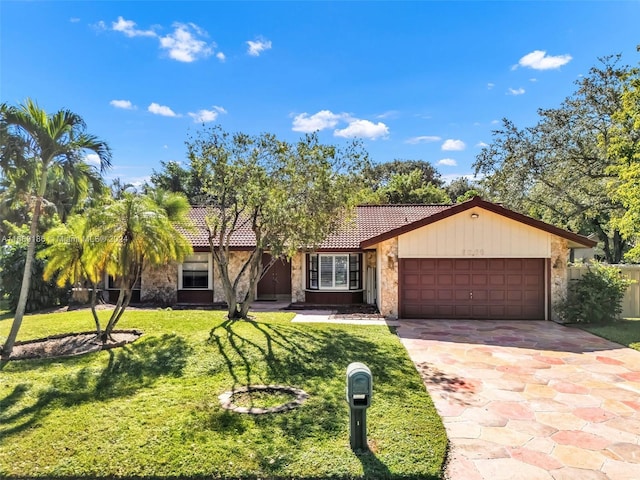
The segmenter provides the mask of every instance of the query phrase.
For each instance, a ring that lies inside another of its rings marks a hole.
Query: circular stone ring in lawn
[[[304,391],[295,387],[280,385],[249,385],[225,392],[218,397],[220,401],[222,408],[238,413],[257,415],[271,413],[280,413],[292,410],[300,406],[310,396]],[[287,396],[295,398],[291,401],[273,406],[267,406],[275,401]]]

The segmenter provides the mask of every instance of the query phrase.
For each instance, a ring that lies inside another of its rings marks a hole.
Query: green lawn
[[[372,478],[438,479],[447,446],[443,425],[418,375],[397,337],[385,327],[291,324],[292,313],[256,314],[256,322],[225,323],[222,311],[128,311],[119,327],[143,329],[143,338],[124,348],[67,359],[10,362],[0,373],[0,477],[80,478],[101,477],[252,478]],[[302,388],[311,395],[301,408],[287,413],[253,416],[231,413],[220,408],[217,396],[231,388],[251,383],[279,383]],[[374,378],[374,403],[368,412],[369,442],[374,454],[356,455],[349,448],[348,408],[345,399],[345,370],[351,361],[362,361],[371,368]],[[89,311],[26,316],[19,339],[39,338],[50,334],[91,329],[92,321]],[[0,320],[0,340],[9,332],[10,318]]]
[[[577,324],[581,328],[594,334],[634,349],[640,351],[640,318],[628,318],[611,324]]]

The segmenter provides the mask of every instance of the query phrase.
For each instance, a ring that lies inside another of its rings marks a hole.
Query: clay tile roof
[[[320,249],[328,250],[333,249],[361,249],[361,242],[430,216],[450,208],[449,205],[373,205],[369,206],[358,206],[354,217],[350,221],[346,221],[338,231],[331,235],[320,245]]]
[[[443,211],[451,207],[447,205],[381,205],[379,206],[357,206],[354,217],[344,221],[342,226],[318,247],[323,250],[340,250],[349,249],[356,250],[360,249],[361,242]],[[209,242],[205,222],[207,214],[207,207],[192,207],[189,216],[195,227],[192,231],[181,229],[182,232],[194,247],[209,247]],[[255,245],[255,238],[249,224],[245,223],[233,236],[231,246],[237,248],[247,248]]]
[[[179,229],[191,243],[192,247],[209,247],[209,239],[206,227],[206,219],[208,212],[207,207],[193,207],[189,213],[189,217],[194,226],[192,230]],[[245,248],[255,246],[255,237],[251,229],[251,225],[246,221],[232,236],[231,246],[237,248]]]

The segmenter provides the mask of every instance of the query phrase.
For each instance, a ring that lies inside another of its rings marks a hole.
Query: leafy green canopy
[[[624,206],[623,214],[613,222],[625,239],[629,240],[633,245],[625,257],[632,261],[640,262],[640,245],[637,240],[640,234],[640,69],[636,68],[630,71],[624,85],[619,108],[612,116],[613,124],[612,130],[608,136],[601,135],[598,140],[602,148],[606,148],[614,163],[608,170],[617,177],[608,184],[610,196]]]
[[[245,318],[252,300],[255,285],[263,273],[261,261],[263,251],[269,251],[273,258],[290,257],[301,248],[313,248],[325,239],[348,216],[355,200],[355,194],[364,188],[361,170],[368,162],[368,157],[360,143],[354,142],[341,149],[335,146],[321,144],[315,134],[307,135],[294,144],[280,140],[270,133],[252,136],[241,133],[231,134],[216,127],[200,132],[187,142],[190,166],[197,178],[203,179],[203,190],[209,210],[207,221],[211,250],[215,259],[223,286],[231,318]],[[229,271],[229,256],[235,236],[241,231],[249,229],[255,237],[255,246],[237,275]],[[242,278],[248,281],[247,291],[239,292]]]
[[[86,125],[80,116],[68,110],[61,110],[49,115],[33,101],[28,98],[24,104],[18,106],[0,105],[0,129],[3,153],[9,154],[0,161],[0,167],[5,178],[19,179],[24,188],[15,191],[24,195],[28,202],[31,221],[20,293],[12,328],[2,350],[2,358],[8,358],[11,352],[21,325],[29,294],[38,233],[39,219],[46,203],[46,196],[51,185],[51,175],[62,178],[74,185],[94,183],[97,179],[92,169],[88,167],[83,156],[88,151],[98,156],[101,172],[110,166],[111,152],[107,144],[95,136],[86,132]],[[72,197],[77,201],[79,197],[73,193]],[[70,191],[65,187],[64,192]]]
[[[602,243],[606,259],[610,263],[619,263],[627,246],[615,220],[623,214],[623,206],[619,199],[608,194],[607,185],[616,175],[609,169],[616,162],[606,147],[614,129],[613,116],[621,107],[623,89],[628,80],[630,67],[619,65],[620,59],[618,55],[601,59],[601,66],[592,68],[588,75],[578,81],[575,93],[564,100],[558,108],[539,110],[539,122],[532,127],[521,129],[507,119],[503,119],[503,128],[494,132],[493,142],[483,149],[474,162],[475,173],[484,176],[482,183],[492,199],[514,209],[562,227],[586,234],[596,233]]]

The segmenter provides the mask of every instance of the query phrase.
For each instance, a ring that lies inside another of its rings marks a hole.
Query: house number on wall
[[[484,255],[484,249],[463,249],[462,251],[462,255],[465,256],[480,256]]]

